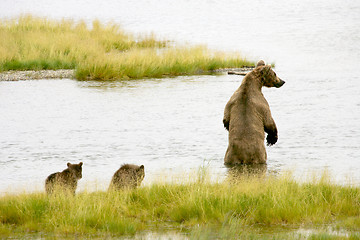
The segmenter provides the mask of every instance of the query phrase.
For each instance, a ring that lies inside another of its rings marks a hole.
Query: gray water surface
[[[1,0],[0,18],[11,18],[23,13],[54,18],[84,19],[89,23],[96,18],[104,22],[112,21],[121,24],[124,29],[136,33],[154,33],[158,36],[172,39],[179,43],[206,44],[212,49],[228,51],[239,51],[255,61],[261,58],[276,65],[276,73],[287,82],[281,89],[263,89],[279,131],[279,141],[275,146],[267,147],[268,159],[267,172],[293,171],[299,177],[326,170],[340,183],[360,183],[360,84],[360,2],[347,0],[287,1],[227,1],[213,0],[185,1],[148,0],[128,1],[103,0],[51,1]],[[84,162],[83,175],[79,188],[83,189],[98,184],[99,189],[105,189],[112,175],[121,164],[126,162],[145,165],[146,173],[145,184],[162,175],[170,176],[196,170],[203,165],[209,165],[212,172],[221,177],[226,175],[227,170],[222,164],[227,145],[227,134],[222,125],[223,110],[227,101],[241,83],[242,76],[212,75],[110,82],[81,82],[69,79],[10,82],[0,82],[0,192],[42,189],[44,180],[50,173],[64,169],[67,162]]]

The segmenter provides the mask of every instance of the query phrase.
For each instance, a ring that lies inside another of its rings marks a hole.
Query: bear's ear
[[[82,166],[83,164],[83,162],[81,162],[80,161],[79,166]]]
[[[258,62],[256,66],[257,67],[261,66],[265,66],[265,62],[262,60],[258,61]]]
[[[67,164],[67,167],[70,167],[71,165],[71,163],[69,161]]]
[[[139,171],[140,170],[144,169],[144,165],[142,165],[139,167]]]

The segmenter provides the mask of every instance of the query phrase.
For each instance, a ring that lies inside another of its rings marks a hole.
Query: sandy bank
[[[74,71],[73,69],[67,70],[69,69],[62,69],[60,70],[42,70],[36,71],[32,70],[26,71],[11,71],[1,72],[0,75],[0,81],[14,81],[25,80],[40,79],[44,79],[65,78],[70,78],[70,79],[74,78]]]

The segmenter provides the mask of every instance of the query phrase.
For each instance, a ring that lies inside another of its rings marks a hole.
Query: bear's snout
[[[274,87],[279,88],[285,84],[285,81],[284,81],[279,78],[279,82],[274,85],[276,86]]]

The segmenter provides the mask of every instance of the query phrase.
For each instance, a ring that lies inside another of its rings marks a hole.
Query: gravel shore
[[[32,70],[26,71],[12,71],[0,72],[0,81],[15,81],[26,80],[43,79],[66,78],[70,79],[74,79],[74,71],[73,69],[67,70],[69,69],[63,69],[59,70],[42,70],[36,71]],[[252,67],[247,67],[243,68],[234,68],[218,69],[211,72],[227,72],[230,74],[246,75],[245,74],[253,69]],[[235,72],[237,73],[232,73]]]
[[[43,79],[65,78],[73,79],[74,77],[74,71],[73,69],[69,70],[65,69],[67,70],[61,69],[63,70],[47,70],[33,71],[34,70],[27,71],[13,71],[1,72],[0,75],[0,81],[16,81],[22,80]]]

